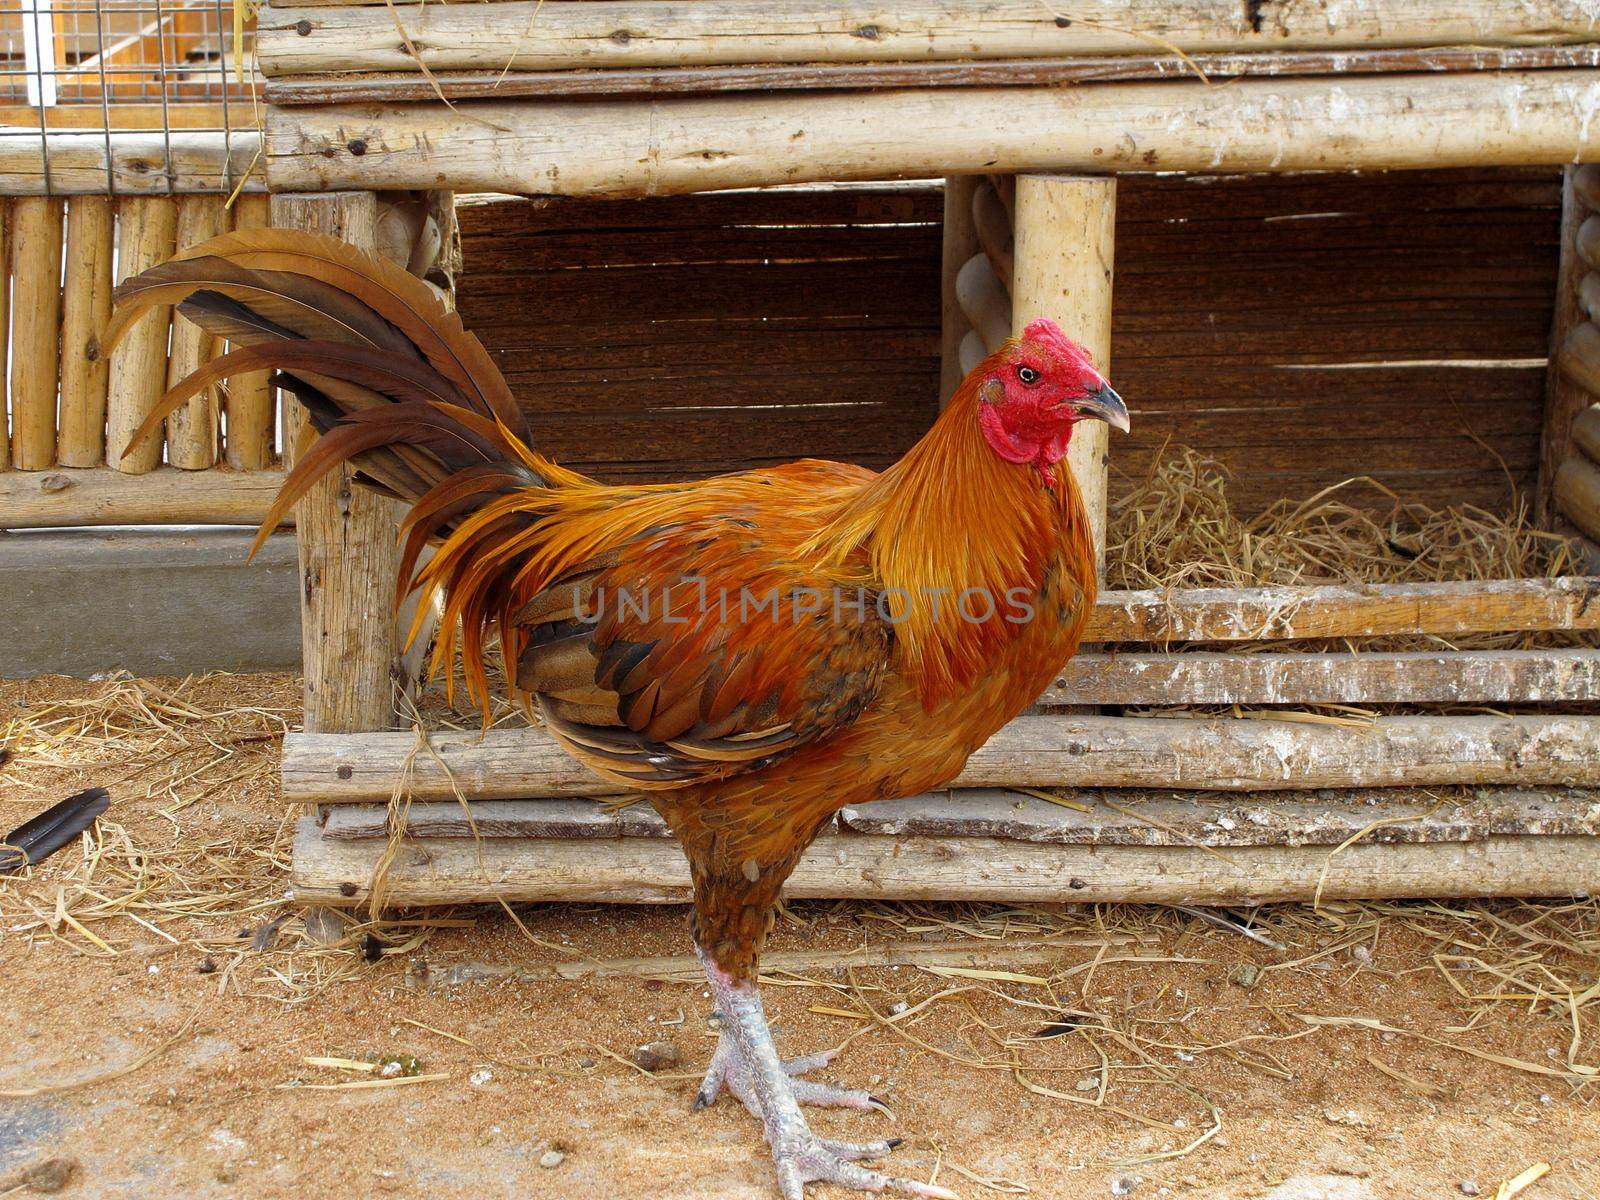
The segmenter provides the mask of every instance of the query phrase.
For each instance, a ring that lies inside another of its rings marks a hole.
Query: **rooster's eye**
[[[1017,371],[1018,379],[1025,385],[1034,385],[1040,380],[1040,373],[1034,368],[1027,366],[1020,366]]]

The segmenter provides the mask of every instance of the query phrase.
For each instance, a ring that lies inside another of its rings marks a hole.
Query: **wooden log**
[[[1600,165],[1590,164],[1577,167],[1573,173],[1572,181],[1577,198],[1590,211],[1600,210]]]
[[[1600,758],[1593,754],[1600,718],[1555,716],[1479,717],[1399,716],[1378,718],[1370,727],[1357,728],[1286,721],[1144,717],[1026,716],[1014,720],[971,757],[953,787],[1104,787],[1234,791],[1475,784],[1592,786],[1600,784]],[[282,768],[283,797],[287,802],[343,803],[384,801],[401,786],[418,799],[481,799],[618,794],[626,789],[600,780],[575,763],[544,732],[527,728],[477,734],[433,733],[430,753],[418,754],[413,734],[290,734],[285,741]]]
[[[139,677],[222,671],[289,671],[298,665],[298,571],[292,535],[275,535],[247,562],[254,531],[212,528],[181,531],[82,529],[0,534],[0,610],[31,616],[10,622],[0,660],[0,677],[26,679],[48,673],[87,677],[121,669]],[[131,482],[146,483],[159,476],[142,476]]]
[[[11,462],[18,470],[37,471],[51,467],[55,461],[58,378],[58,345],[61,293],[62,237],[62,201],[43,197],[24,197],[12,201],[10,242],[13,313],[10,384],[12,406]]]
[[[1573,422],[1571,436],[1573,444],[1592,461],[1600,463],[1600,404],[1594,404],[1580,412]]]
[[[983,179],[972,195],[972,220],[982,252],[989,261],[1001,285],[1009,296],[1013,291],[1015,282],[1015,236],[1013,228],[1013,215],[992,179]]]
[[[259,525],[286,477],[278,470],[188,472],[162,467],[141,476],[132,476],[111,467],[80,469],[55,468],[41,473],[0,475],[0,529],[16,529],[104,525],[179,524]]]
[[[398,21],[428,70],[522,70],[757,63],[871,62],[1149,54],[1151,41],[1131,31],[1158,32],[1164,44],[1189,53],[1271,49],[1285,51],[1467,45],[1486,46],[1592,41],[1593,29],[1578,4],[1552,3],[1522,6],[1502,0],[1487,6],[1466,1],[1345,7],[1336,19],[1319,5],[1279,5],[1266,21],[1246,7],[1209,0],[1148,0],[1133,6],[1111,0],[1074,4],[1070,20],[1058,20],[1056,10],[1020,2],[914,0],[888,5],[855,2],[771,5],[755,0],[714,0],[671,9],[648,3],[573,3],[566,0],[521,0],[484,6],[404,4],[395,8],[298,6],[274,7],[261,12],[256,54],[265,75],[420,70],[395,30]]]
[[[1370,653],[1268,653],[1080,654],[1071,659],[1039,702],[1048,705],[1121,705],[1125,706],[1379,704],[1585,703],[1600,700],[1600,651],[1589,649]]]
[[[1100,372],[1110,377],[1111,324],[1116,202],[1116,179],[1026,175],[1017,179],[1015,217],[1015,279],[1012,332],[1020,335],[1030,320],[1047,316],[1088,351]],[[1085,421],[1074,429],[1067,460],[1083,495],[1100,569],[1103,576],[1107,511],[1109,428],[1103,421]]]
[[[1541,526],[1549,527],[1554,515],[1554,492],[1557,473],[1569,454],[1571,423],[1576,413],[1591,402],[1591,393],[1600,392],[1600,330],[1583,318],[1579,281],[1585,272],[1586,255],[1600,256],[1600,247],[1591,244],[1600,217],[1584,217],[1586,209],[1578,193],[1579,167],[1568,166],[1564,169],[1558,263],[1549,341],[1549,362],[1545,375],[1545,401],[1541,424],[1539,467],[1534,497],[1534,516]]]
[[[1600,582],[1584,575],[1559,578],[1388,585],[1347,585],[1102,593],[1084,636],[1090,642],[1151,642],[1280,640],[1503,631],[1600,628]]]
[[[1493,836],[1600,836],[1600,792],[1562,789],[1475,789],[1449,798],[1421,788],[1327,793],[1244,794],[1200,802],[1173,792],[1073,792],[1078,808],[1069,808],[1009,790],[947,789],[918,796],[847,807],[838,814],[838,830],[883,836],[986,837],[1053,845],[1204,846],[1223,849],[1278,845],[1336,846],[1367,830],[1362,839],[1378,843],[1432,843],[1481,840]],[[618,809],[588,798],[412,803],[404,808],[403,833],[411,838],[556,839],[672,836],[664,821],[643,801]],[[393,818],[388,805],[339,805],[326,810],[321,836],[344,842],[388,838]],[[1385,823],[1371,830],[1376,807]]]
[[[790,899],[839,897],[908,900],[986,900],[1010,902],[1142,902],[1209,906],[1378,897],[1586,896],[1600,867],[1600,852],[1593,837],[1496,837],[1470,842],[1396,844],[1358,843],[1332,855],[1328,846],[1270,846],[1215,853],[1190,846],[1170,847],[1040,845],[992,838],[930,838],[838,834],[819,837],[806,851],[782,893]],[[389,904],[415,906],[504,900],[519,902],[688,903],[692,895],[687,866],[676,844],[664,838],[469,841],[432,838],[404,844],[386,870],[384,893]],[[308,816],[297,825],[291,881],[297,903],[362,904],[383,849],[379,843],[326,840]]]
[[[393,601],[399,561],[395,503],[353,484],[347,467],[321,480],[295,508],[303,582],[302,613],[305,728],[330,733],[387,729],[394,723],[393,678],[399,648]],[[271,225],[284,229],[302,229],[338,237],[367,252],[375,250],[377,199],[371,192],[272,197]],[[285,417],[285,449],[292,448],[306,420],[303,408],[294,403]]]
[[[1571,418],[1579,408],[1593,402],[1593,397],[1600,394],[1600,328],[1591,322],[1579,321],[1572,325],[1560,343],[1553,362],[1565,379],[1579,389],[1574,398],[1564,400],[1559,407],[1567,409],[1569,431]],[[1551,425],[1559,423],[1560,412],[1550,414],[1548,400],[1546,422]]]
[[[974,176],[957,176],[944,180],[942,240],[941,245],[941,346],[940,397],[941,407],[947,402],[966,373],[961,362],[960,346],[972,326],[961,307],[956,287],[959,272],[979,249],[972,213],[972,197],[980,181]]]
[[[1600,541],[1600,467],[1580,455],[1572,455],[1557,471],[1554,486],[1555,507],[1575,526],[1590,538]]]
[[[213,389],[208,389],[166,417],[167,461],[179,469],[196,470],[210,468],[218,461],[218,398]],[[227,231],[226,198],[219,195],[186,195],[177,200],[175,248],[181,251]],[[194,323],[173,314],[165,386],[170,389],[205,364],[215,353],[216,338]]]
[[[166,308],[158,308],[141,316],[127,331],[109,357],[107,460],[110,466],[130,474],[147,474],[163,460],[163,435],[158,429],[134,445],[133,435],[159,401],[165,389],[171,312]],[[172,197],[130,197],[120,200],[118,211],[118,279],[126,279],[168,259],[174,251],[177,205]]]
[[[73,196],[67,207],[66,259],[60,356],[61,392],[57,459],[62,466],[81,468],[97,467],[106,463],[106,432],[109,358],[101,352],[100,337],[110,320],[114,237],[114,215],[111,197]]]
[[[981,341],[985,355],[994,352],[1012,334],[1013,316],[1012,298],[1000,280],[989,258],[981,252],[973,255],[959,271],[956,280],[957,301],[971,328]]]
[[[261,139],[254,129],[225,134],[176,129],[171,132],[50,132],[48,172],[38,128],[0,128],[0,195],[109,195],[113,189],[117,196],[154,195],[200,191],[228,191],[249,171],[258,154]],[[250,190],[262,191],[264,184],[258,171],[245,185]]]
[[[1127,81],[1194,78],[1198,69],[1214,82],[1250,76],[1328,76],[1400,73],[1527,70],[1600,66],[1600,48],[1592,46],[1439,47],[1333,52],[1270,52],[1235,54],[1090,56],[1060,60],[1034,58],[939,62],[762,64],[745,66],[584,69],[504,72],[364,73],[354,76],[300,75],[269,78],[262,93],[269,104],[287,106],[357,103],[434,102],[442,95],[449,100],[713,94],[807,90],[1059,86]]]
[[[268,384],[269,372],[254,372],[234,377],[227,382],[225,403],[226,421],[225,453],[228,466],[235,470],[254,470],[269,467],[272,463],[277,407],[274,391]],[[234,222],[237,229],[264,228],[270,224],[269,199],[263,195],[242,195],[235,201]]]
[[[1588,72],[1547,72],[1242,81],[1223,89],[1192,82],[1110,84],[1090,89],[989,89],[708,97],[669,101],[541,102],[361,107],[353,104],[267,112],[267,175],[275,191],[340,187],[435,188],[532,194],[653,195],[809,181],[929,177],[984,171],[1290,171],[1532,164],[1585,160],[1600,151],[1600,132],[1589,121],[1592,77]]]
[[[0,197],[0,332],[0,357],[0,380],[7,379],[9,339],[10,260],[9,243],[11,219],[9,198]],[[7,429],[0,427],[0,473],[7,471],[11,465],[10,437]]]

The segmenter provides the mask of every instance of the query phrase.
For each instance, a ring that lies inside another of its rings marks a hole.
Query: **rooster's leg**
[[[855,1160],[881,1156],[898,1144],[898,1139],[858,1145],[821,1138],[811,1131],[798,1106],[803,1102],[858,1108],[879,1107],[867,1094],[798,1079],[795,1075],[825,1065],[832,1055],[817,1055],[786,1065],[779,1059],[755,984],[729,975],[701,954],[716,1006],[725,1024],[718,1048],[696,1099],[697,1108],[711,1101],[723,1082],[761,1122],[772,1150],[783,1200],[803,1200],[804,1183],[820,1181],[868,1192],[890,1190],[921,1197],[954,1199],[955,1194],[941,1187],[886,1175],[859,1165]]]

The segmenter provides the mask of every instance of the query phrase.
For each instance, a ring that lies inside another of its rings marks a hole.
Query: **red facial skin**
[[[1005,461],[1036,466],[1046,487],[1055,485],[1054,465],[1066,456],[1075,423],[1084,417],[1076,405],[1107,382],[1094,367],[1087,351],[1064,336],[1055,322],[1042,318],[1032,321],[1002,363],[980,386],[980,430],[991,448]],[[1030,382],[1024,378],[1031,371],[1034,376]]]

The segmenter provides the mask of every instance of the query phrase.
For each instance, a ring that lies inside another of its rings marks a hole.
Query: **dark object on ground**
[[[36,864],[71,843],[109,807],[110,797],[106,789],[95,787],[76,793],[5,835],[0,852],[0,873],[15,871],[27,865]]]

